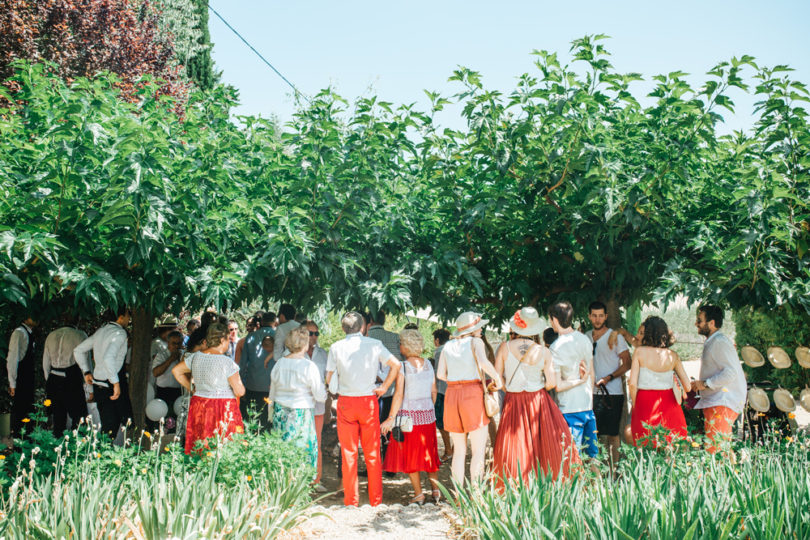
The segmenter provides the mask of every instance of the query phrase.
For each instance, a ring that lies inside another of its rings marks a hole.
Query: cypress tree
[[[186,69],[188,77],[192,80],[202,89],[211,89],[218,80],[218,76],[214,71],[214,67],[211,52],[212,45],[208,25],[209,17],[207,0],[191,0],[196,12],[198,16],[197,28],[199,37],[198,40],[200,47],[186,62]]]

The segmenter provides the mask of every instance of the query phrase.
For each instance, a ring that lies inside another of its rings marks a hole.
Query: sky
[[[559,53],[560,60],[568,62],[570,41],[588,34],[607,34],[612,37],[605,42],[615,68],[621,72],[640,72],[648,81],[652,75],[680,70],[691,74],[689,80],[695,86],[705,80],[704,73],[720,61],[749,54],[761,65],[787,64],[796,70],[791,76],[810,85],[810,1],[686,0],[675,2],[580,0],[576,2],[464,1],[343,1],[209,0],[212,7],[304,94],[312,95],[329,85],[350,101],[360,96],[376,95],[395,104],[412,103],[426,110],[425,89],[451,95],[459,86],[446,80],[459,65],[481,72],[484,88],[510,92],[521,73],[537,73],[531,52],[537,48]],[[253,53],[211,12],[209,24],[213,45],[213,58],[224,82],[239,89],[241,103],[235,114],[274,116],[285,123],[296,110],[291,88]],[[739,94],[730,95],[737,105],[736,115],[726,114],[726,131],[750,128],[755,98]],[[451,115],[440,120],[446,127],[461,128],[462,120]],[[632,88],[637,97],[647,93],[651,83],[643,82]]]

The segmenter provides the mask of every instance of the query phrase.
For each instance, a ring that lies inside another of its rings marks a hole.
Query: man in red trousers
[[[383,395],[396,379],[400,369],[400,361],[378,340],[363,336],[365,321],[362,314],[355,312],[348,312],[342,317],[341,324],[346,337],[330,346],[326,369],[326,381],[331,392],[339,394],[337,409],[337,431],[342,453],[344,504],[348,506],[359,506],[359,495],[357,474],[358,442],[362,443],[368,477],[369,503],[374,507],[382,502],[382,462],[380,452],[380,430],[378,398]],[[377,372],[382,365],[390,368],[387,377],[380,386],[376,386]]]

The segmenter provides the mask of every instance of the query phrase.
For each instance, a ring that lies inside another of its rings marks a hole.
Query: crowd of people
[[[371,506],[382,503],[383,475],[408,474],[415,492],[411,502],[424,503],[423,474],[433,500],[439,500],[438,471],[449,460],[453,481],[463,486],[468,442],[471,449],[469,478],[476,483],[485,476],[487,442],[493,445],[492,471],[500,490],[515,479],[544,474],[558,481],[577,473],[585,463],[599,458],[601,440],[609,464],[620,459],[621,438],[635,445],[670,446],[687,436],[682,400],[689,392],[700,392],[696,407],[703,410],[710,453],[725,448],[746,401],[746,382],[734,344],[721,332],[724,314],[718,306],[700,306],[695,325],[705,337],[699,380],[690,380],[678,355],[670,348],[674,337],[663,318],[649,316],[634,333],[607,328],[607,306],[596,301],[587,308],[591,329],[583,333],[573,328],[574,308],[569,302],[557,302],[549,308],[545,320],[534,307],[521,307],[508,321],[509,337],[494,350],[486,338],[487,319],[471,311],[457,316],[454,332],[442,328],[433,332],[435,353],[428,359],[422,333],[411,323],[398,333],[385,330],[385,313],[347,312],[340,321],[344,336],[325,350],[319,346],[319,324],[300,315],[292,305],[281,304],[278,314],[261,311],[247,321],[247,335],[240,340],[238,323],[210,311],[188,323],[185,335],[174,320],[161,322],[151,348],[151,385],[155,398],[165,403],[189,454],[213,436],[226,437],[244,430],[244,418],[253,414],[263,429],[271,429],[303,449],[317,472],[313,482],[319,491],[323,468],[322,435],[325,417],[335,407],[345,505],[359,505],[358,462],[362,446]],[[98,428],[114,436],[132,415],[127,385],[129,310],[122,308],[89,338],[70,321],[47,336],[41,358],[55,434],[89,413],[88,403],[96,406]],[[19,435],[33,407],[37,345],[33,330],[37,322],[28,316],[12,334],[7,359],[14,435]],[[438,439],[443,441],[444,455],[439,455]]]

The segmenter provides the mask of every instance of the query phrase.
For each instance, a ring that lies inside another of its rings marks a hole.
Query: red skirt
[[[383,466],[383,471],[396,473],[437,472],[440,466],[437,443],[435,422],[422,425],[414,425],[412,432],[404,432],[404,441],[398,442],[391,438],[387,448]]]
[[[186,427],[185,453],[190,454],[198,440],[205,440],[216,435],[226,438],[233,433],[244,433],[244,427],[240,410],[236,399],[217,399],[192,396],[190,402]]]
[[[646,425],[663,427],[669,432],[666,437],[667,444],[671,442],[674,437],[685,438],[687,434],[685,417],[681,405],[677,402],[672,389],[662,390],[639,389],[637,393],[631,416],[631,428],[634,442],[638,443],[639,439],[649,436],[649,430]],[[654,447],[658,446],[657,442],[651,441]]]
[[[521,476],[526,482],[533,471],[537,475],[538,466],[543,473],[555,479],[568,477],[573,465],[577,465],[581,462],[568,425],[559,409],[545,389],[534,392],[506,392],[504,403],[494,449],[494,469],[499,489],[503,489],[503,478],[514,478]]]

